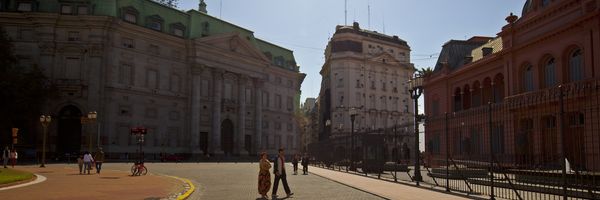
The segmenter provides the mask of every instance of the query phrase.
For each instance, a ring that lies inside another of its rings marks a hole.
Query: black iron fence
[[[489,104],[439,116],[429,116],[426,123],[425,152],[422,157],[423,182],[453,192],[458,192],[503,199],[600,199],[600,81],[585,81],[504,98],[502,102]],[[348,167],[348,172],[382,179],[411,181],[414,172],[413,161],[402,157],[386,158],[385,153],[378,155],[363,155],[367,153],[380,153],[376,151],[369,152],[363,149],[358,150],[364,153],[352,159],[357,166],[355,171]],[[335,156],[335,149],[342,145],[343,138],[337,138],[312,145],[312,155],[321,155],[316,157],[320,166],[346,172],[348,163],[344,161],[342,154]],[[385,144],[394,139],[393,132],[385,131],[381,133],[366,133],[356,135],[360,148],[368,148],[371,142]],[[408,132],[405,137],[414,137],[412,128],[407,128]],[[374,164],[366,158],[382,159]],[[382,140],[370,140],[366,138],[380,136]],[[379,166],[375,171],[370,168],[369,164]],[[363,144],[361,140],[368,141]]]

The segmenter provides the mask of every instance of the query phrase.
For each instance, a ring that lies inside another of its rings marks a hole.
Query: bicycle
[[[149,170],[145,167],[143,162],[136,162],[131,168],[132,176],[135,176],[146,175],[148,171]]]

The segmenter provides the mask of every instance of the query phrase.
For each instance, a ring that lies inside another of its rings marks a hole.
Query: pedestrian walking
[[[90,153],[89,152],[85,152],[84,157],[83,155],[84,167],[84,175],[87,170],[87,174],[90,174],[91,166],[92,168],[92,163],[94,160]]]
[[[79,173],[82,174],[83,174],[84,171],[83,170],[84,161],[83,160],[83,155],[81,152],[78,156],[77,161],[79,169]]]
[[[298,166],[299,160],[300,158],[298,154],[295,154],[292,160],[294,175],[297,175]]]
[[[281,148],[278,151],[278,156],[274,163],[274,172],[275,176],[273,188],[272,193],[272,197],[274,200],[277,196],[277,191],[279,183],[280,179],[284,187],[284,189],[287,195],[287,197],[289,197],[295,193],[292,193],[289,187],[287,182],[285,168],[285,163],[284,150],[285,149]]]
[[[9,158],[11,161],[12,168],[14,168],[14,166],[16,163],[18,158],[18,154],[16,150],[16,149],[13,148],[11,152],[10,153]]]
[[[7,166],[10,156],[10,151],[7,145],[3,151],[2,151],[3,167],[6,168],[7,168]]]
[[[259,162],[259,167],[258,186],[259,195],[260,193],[263,199],[268,199],[267,193],[270,189],[271,185],[270,171],[271,165],[268,159],[267,160],[267,156],[266,152],[262,152],[261,154],[261,158]]]
[[[302,159],[301,163],[303,167],[303,175],[307,175],[308,171],[309,158],[307,154],[306,153]]]
[[[104,152],[103,152],[102,148],[99,148],[98,153],[97,151],[94,157],[95,163],[97,174],[100,174],[101,168],[105,158]]]

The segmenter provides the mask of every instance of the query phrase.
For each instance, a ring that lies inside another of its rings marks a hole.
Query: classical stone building
[[[254,37],[253,32],[207,14],[205,1],[200,1],[199,10],[179,11],[148,0],[54,0],[50,1],[30,0],[0,0],[0,22],[14,42],[15,49],[21,66],[28,67],[34,64],[40,66],[60,90],[61,98],[48,104],[46,111],[56,119],[49,127],[49,151],[58,155],[86,150],[88,146],[102,146],[111,158],[122,157],[137,151],[137,140],[129,134],[130,128],[142,126],[148,129],[143,150],[148,154],[169,153],[231,155],[246,155],[264,151],[274,153],[281,147],[288,149],[287,153],[294,153],[298,149],[299,133],[293,118],[299,104],[299,89],[305,75],[299,72],[292,51]],[[82,126],[79,117],[91,111],[98,111],[98,122]],[[38,136],[34,141],[29,141],[29,149],[41,149],[41,133],[31,131]]]
[[[391,36],[359,28],[359,23],[355,22],[352,26],[337,26],[334,34],[328,44],[325,53],[326,60],[320,72],[322,76],[321,89],[318,100],[320,140],[348,135],[351,133],[351,123],[350,110],[355,109],[357,113],[354,123],[355,132],[371,132],[409,123],[414,116],[414,107],[409,95],[407,82],[415,71],[414,66],[410,62],[410,49],[407,42],[395,36]],[[399,142],[411,144],[408,138],[404,141]]]

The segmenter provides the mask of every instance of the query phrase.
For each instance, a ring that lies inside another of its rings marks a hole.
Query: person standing
[[[18,152],[17,154],[16,149],[13,148],[12,151],[11,151],[9,156],[11,161],[12,168],[14,168],[14,164],[15,165],[18,158]]]
[[[295,154],[293,160],[292,160],[294,175],[297,175],[298,165],[299,159],[299,155]]]
[[[303,175],[307,175],[308,171],[309,158],[307,154],[306,153],[302,159],[301,163],[303,167]]]
[[[11,153],[8,147],[9,146],[6,146],[2,153],[3,165],[4,168],[7,168],[8,160],[9,162],[10,153]]]
[[[260,195],[261,193],[262,198],[267,199],[267,193],[269,190],[271,186],[269,169],[271,168],[271,165],[267,157],[266,151],[261,153],[261,158],[259,162],[259,167],[258,186],[258,190]]]
[[[78,156],[77,161],[79,169],[79,173],[82,174],[83,174],[83,167],[84,163],[83,159],[83,155],[80,153]]]
[[[104,152],[103,152],[102,148],[99,148],[98,153],[97,151],[94,157],[94,158],[96,165],[97,174],[100,174],[101,168],[105,158]]]
[[[88,175],[89,173],[90,175],[91,166],[92,168],[91,164],[93,161],[93,159],[90,153],[89,152],[85,152],[84,157],[83,155],[84,167],[84,175],[86,170]]]
[[[274,173],[275,175],[274,184],[272,192],[272,198],[276,198],[277,196],[277,191],[279,183],[280,179],[281,180],[284,187],[284,189],[288,197],[294,194],[291,192],[287,182],[285,168],[285,163],[284,150],[285,149],[281,148],[278,151],[278,156],[275,161],[274,164]]]

